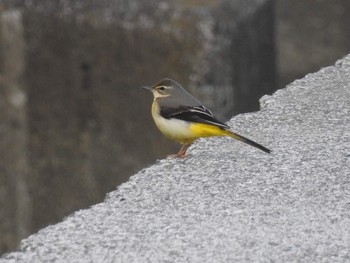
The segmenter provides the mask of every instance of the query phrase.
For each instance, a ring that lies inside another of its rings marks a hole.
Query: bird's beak
[[[142,86],[141,88],[151,91],[152,91],[152,87],[150,86]]]

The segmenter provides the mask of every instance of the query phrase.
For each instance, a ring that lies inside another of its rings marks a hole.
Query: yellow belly
[[[193,134],[198,138],[203,137],[222,136],[227,136],[228,134],[228,132],[216,126],[207,124],[199,123],[194,123],[190,125],[190,128]]]
[[[189,123],[185,121],[173,118],[169,119],[163,118],[159,113],[159,109],[156,103],[153,103],[152,108],[152,116],[159,130],[168,138],[183,144],[186,143],[190,143],[199,138],[204,137],[219,136],[223,136],[227,135],[225,131],[216,126],[212,125],[205,124],[199,123]]]

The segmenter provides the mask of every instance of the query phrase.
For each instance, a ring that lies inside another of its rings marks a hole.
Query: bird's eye
[[[165,88],[164,86],[160,86],[162,87],[158,87],[160,88],[158,89],[162,91],[166,89]]]

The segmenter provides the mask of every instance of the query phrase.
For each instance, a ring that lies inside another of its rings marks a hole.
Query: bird
[[[174,157],[187,157],[186,152],[193,142],[199,138],[217,136],[227,136],[238,140],[268,153],[272,152],[268,148],[230,130],[230,127],[216,118],[211,111],[204,106],[201,102],[189,93],[176,81],[168,78],[164,78],[151,86],[143,86],[142,88],[146,89],[152,92],[154,97],[151,109],[151,113],[154,121],[159,130],[168,138],[183,145]]]

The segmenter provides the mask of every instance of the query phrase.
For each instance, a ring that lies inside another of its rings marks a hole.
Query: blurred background
[[[107,193],[115,189],[137,171],[178,150],[179,146],[165,139],[156,129],[150,114],[151,95],[138,87],[152,84],[164,77],[170,77],[180,82],[223,120],[227,120],[236,114],[259,110],[259,97],[272,93],[295,79],[332,64],[350,51],[350,0],[298,0],[180,0],[176,1],[164,0],[0,0],[0,254],[16,249],[21,239],[46,226],[60,221],[72,212],[102,201]]]

